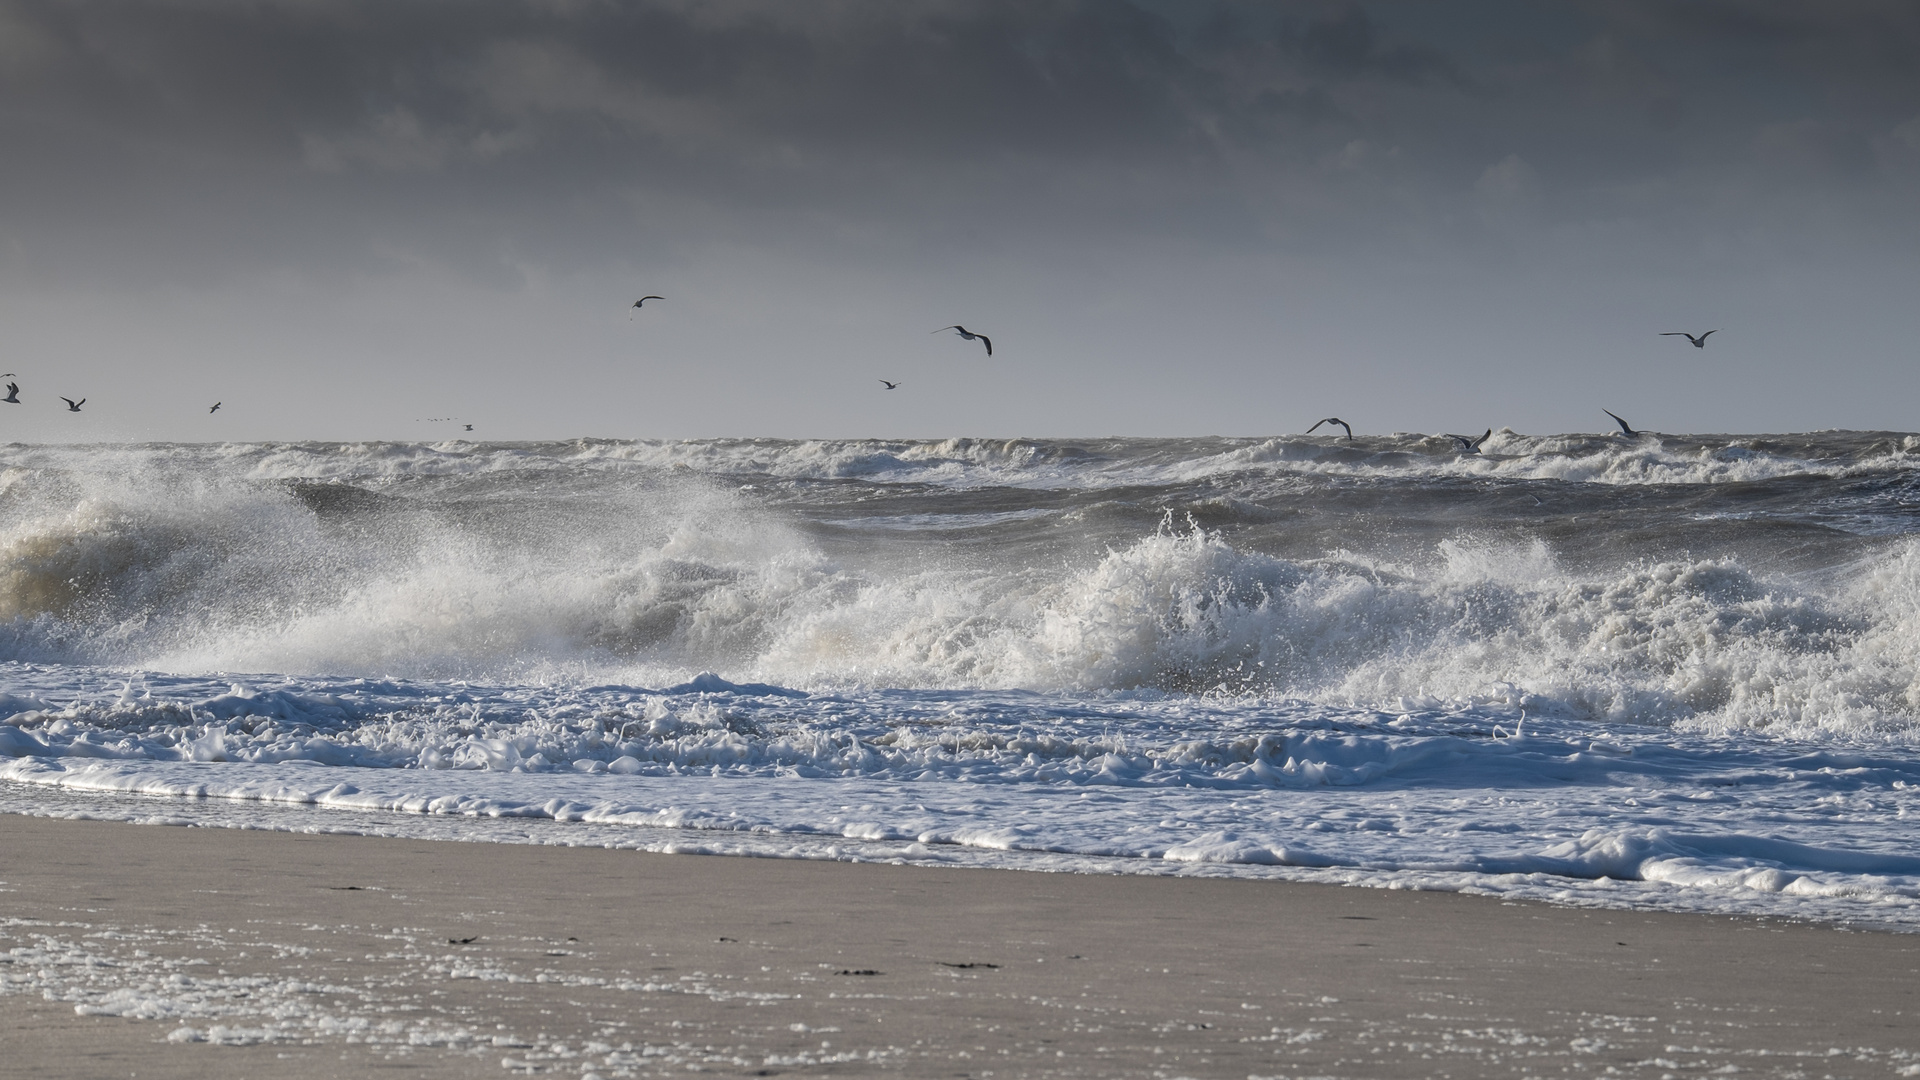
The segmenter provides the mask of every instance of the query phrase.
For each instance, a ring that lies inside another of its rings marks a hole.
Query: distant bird
[[[900,383],[883,379],[877,380],[882,382],[887,390],[894,390],[899,387]]]
[[[1336,417],[1329,417],[1316,422],[1306,433],[1310,434],[1320,426],[1329,424],[1341,426],[1345,431],[1347,440],[1352,441],[1353,437],[1350,426],[1344,421]]]
[[[1706,339],[1713,333],[1718,332],[1717,329],[1708,331],[1698,336],[1683,332],[1663,332],[1657,336],[1682,336],[1687,338],[1694,347],[1703,349],[1706,343]]]
[[[1630,437],[1635,437],[1641,434],[1630,426],[1627,421],[1617,415],[1603,408],[1603,412],[1605,412],[1616,421],[1621,430],[1620,434]]]
[[[464,424],[464,431],[473,431],[473,425],[471,424]]]
[[[216,412],[222,407],[223,402],[217,402],[209,408],[209,414]]]
[[[61,400],[66,401],[70,412],[81,412],[81,406],[85,403],[87,399],[83,398],[76,402],[72,399],[62,396]]]
[[[9,382],[7,385],[8,392],[5,398],[0,398],[0,400],[9,403],[21,403],[18,397],[19,388],[17,383]]]
[[[635,309],[641,309],[646,301],[650,299],[655,300],[662,300],[666,298],[659,296],[649,295],[637,300],[631,307]]]
[[[931,332],[936,334],[949,330],[955,330],[963,340],[971,341],[977,339],[984,343],[987,355],[991,357],[993,353],[993,347],[990,339],[985,334],[977,334],[969,331],[958,324]]]
[[[0,378],[9,378],[16,377],[17,373],[0,373]]]
[[[1473,438],[1456,434],[1448,434],[1447,437],[1458,441],[1461,445],[1461,453],[1479,453],[1481,445],[1492,435],[1490,427],[1483,435]]]

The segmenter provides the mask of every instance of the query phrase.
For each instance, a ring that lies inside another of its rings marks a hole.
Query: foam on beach
[[[1898,747],[1872,751],[1525,718],[1509,709],[1390,714],[1301,703],[909,692],[809,695],[767,686],[737,687],[710,675],[680,688],[461,687],[349,681],[267,691],[150,677],[89,708],[17,713],[0,727],[0,779],[72,793],[182,798],[234,808],[239,822],[255,804],[418,816],[440,822],[427,834],[459,837],[461,820],[533,820],[600,827],[587,842],[620,843],[618,829],[678,832],[667,844],[760,854],[817,854],[841,840],[850,856],[1050,869],[1250,874],[1289,866],[1377,884],[1484,889],[1537,897],[1638,885],[1648,903],[1718,910],[1797,910],[1920,925],[1920,863],[1906,843],[1907,818],[1920,809],[1920,765]]]

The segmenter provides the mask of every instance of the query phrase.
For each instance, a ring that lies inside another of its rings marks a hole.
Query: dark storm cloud
[[[866,245],[881,253],[937,243],[979,246],[1097,242],[1129,235],[1231,249],[1448,246],[1590,228],[1620,235],[1790,230],[1811,214],[1879,243],[1910,228],[1920,146],[1920,11],[1907,4],[1689,4],[1025,3],[61,3],[21,0],[0,6],[0,136],[6,140],[0,232],[8,270],[62,275],[231,274],[284,265],[312,273],[421,259],[509,278],[517,265],[592,266],[635,250],[711,240]]]

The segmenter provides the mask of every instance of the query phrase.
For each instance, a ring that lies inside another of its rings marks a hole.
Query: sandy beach
[[[604,1078],[688,1073],[913,1076],[1436,1076],[1627,1075],[1890,1076],[1920,1073],[1920,937],[1735,918],[1565,909],[1468,896],[1282,883],[963,870],[8,818],[0,821],[4,1074],[41,1077],[468,1076],[518,1072]]]

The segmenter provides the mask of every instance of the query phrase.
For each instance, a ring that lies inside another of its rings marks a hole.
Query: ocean
[[[1866,431],[1757,436],[1534,436],[1497,431],[1476,456],[1439,436],[1046,440],[770,440],[0,446],[0,812],[134,821],[1098,873],[1263,877],[1482,893],[1583,905],[1730,912],[1920,929],[1920,436]]]

